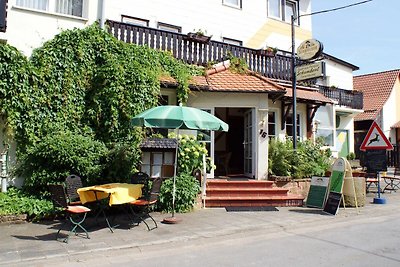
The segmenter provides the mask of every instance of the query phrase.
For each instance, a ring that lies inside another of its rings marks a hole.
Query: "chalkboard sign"
[[[364,163],[368,173],[375,173],[381,171],[386,171],[387,169],[387,161],[386,150],[367,150],[365,153],[365,158]]]
[[[311,183],[309,192],[307,197],[306,206],[309,207],[323,208],[327,192],[329,181],[329,177],[315,177],[315,176],[311,178]]]
[[[342,199],[342,194],[337,192],[330,192],[327,200],[324,207],[324,212],[334,215],[336,215],[337,214],[340,203],[341,197]]]

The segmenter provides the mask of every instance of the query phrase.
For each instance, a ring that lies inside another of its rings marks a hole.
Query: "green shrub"
[[[298,142],[298,146],[296,151],[293,150],[293,145],[291,139],[284,140],[286,141],[271,140],[269,146],[269,151],[268,164],[269,174],[280,176],[292,176],[295,178],[301,178],[310,177],[314,175],[323,175],[329,167],[331,154],[330,150],[325,150],[321,149],[321,143],[317,142],[314,144],[309,140]]]
[[[207,152],[206,146],[204,142],[200,142],[195,136],[191,135],[179,135],[178,138],[179,145],[178,158],[178,174],[183,174],[192,175],[193,171],[197,169],[203,169],[203,155],[208,155],[208,150]],[[208,156],[206,159],[207,168],[215,168],[210,164],[211,160]],[[176,138],[176,133],[170,133],[168,138]]]
[[[187,212],[192,210],[196,202],[197,196],[200,191],[200,187],[198,182],[192,175],[182,174],[176,177],[175,209],[176,212]],[[167,212],[172,212],[173,178],[171,178],[164,181],[161,188],[159,199],[157,206],[158,209]]]
[[[103,170],[102,162],[108,150],[102,142],[94,140],[90,135],[84,135],[66,130],[52,133],[45,136],[42,141],[37,143],[28,149],[25,157],[21,160],[22,164],[17,167],[16,173],[25,178],[24,189],[31,194],[40,196],[46,195],[47,189],[47,185],[51,183],[63,182],[68,174],[76,174],[81,176],[84,184],[95,184],[97,179],[101,176],[102,168]]]
[[[9,186],[7,193],[0,193],[0,215],[16,215],[27,214],[29,220],[38,220],[45,217],[53,212],[53,205],[51,201],[44,199],[31,196],[24,193],[20,190]]]

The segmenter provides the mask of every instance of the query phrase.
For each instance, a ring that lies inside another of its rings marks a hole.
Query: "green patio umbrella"
[[[196,108],[181,106],[175,106],[168,105],[164,106],[158,106],[145,111],[132,119],[132,124],[136,126],[143,126],[153,128],[176,129],[210,130],[221,131],[228,131],[228,124],[211,114],[202,110]]]
[[[228,124],[211,114],[199,109],[180,105],[178,106],[166,105],[152,108],[139,114],[132,119],[132,123],[134,126],[138,126],[154,128],[175,129],[209,130],[218,131],[228,131],[229,127]],[[175,156],[175,164],[173,182],[172,218],[163,220],[168,223],[175,223],[174,215],[175,211],[175,190],[176,176],[177,150]]]

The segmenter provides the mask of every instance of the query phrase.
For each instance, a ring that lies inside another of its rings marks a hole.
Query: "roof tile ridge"
[[[373,73],[369,73],[365,74],[355,75],[354,78],[359,78],[367,76],[379,75],[384,74],[391,72],[397,73],[396,72],[400,75],[400,69],[394,69],[392,70],[387,70]]]
[[[206,70],[205,75],[206,77],[210,75],[224,71],[228,69],[229,69],[230,65],[230,61],[229,60],[227,61],[223,61],[222,63],[215,65],[214,66],[214,67],[208,70]]]

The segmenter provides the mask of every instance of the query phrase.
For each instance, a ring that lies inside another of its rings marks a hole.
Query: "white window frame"
[[[270,140],[276,138],[277,138],[277,111],[273,110],[270,111],[269,110],[267,116],[268,120],[267,126],[268,132],[268,137]],[[270,125],[272,125],[274,129],[275,134],[271,134],[269,130],[270,130]],[[273,113],[274,122],[270,122],[269,117],[270,119],[270,113]]]
[[[237,1],[236,5],[234,2],[233,4],[231,0],[222,0],[222,4],[226,6],[233,7],[233,8],[242,9],[242,0],[237,0]]]
[[[144,19],[136,17],[134,17],[126,15],[121,15],[121,22],[130,24],[142,26],[147,27],[149,27],[149,20]]]
[[[157,23],[157,28],[161,30],[177,33],[181,33],[182,31],[182,27],[166,23],[160,22]]]
[[[284,22],[291,23],[291,16],[287,16],[286,11],[286,7],[290,6],[295,8],[294,13],[296,17],[299,15],[299,2],[298,0],[267,0],[267,15],[268,17],[284,21]],[[271,13],[270,4],[273,1],[274,1],[278,2],[279,6],[279,15],[277,16]],[[295,20],[295,25],[299,25],[299,19]]]
[[[238,40],[226,37],[222,37],[222,42],[225,43],[232,45],[241,46],[243,46],[243,42],[240,40]]]
[[[297,130],[296,132],[298,140],[302,140],[302,136],[301,131],[302,130],[301,123],[301,117],[299,113],[297,113]],[[292,126],[292,130],[293,128],[293,122],[289,123],[286,122],[287,117],[285,120],[285,132],[288,137],[293,137],[293,130],[288,133],[287,128],[288,125]],[[293,113],[290,113],[289,115],[292,119],[293,117]]]
[[[65,12],[58,12],[57,10],[58,6],[57,3],[62,7],[60,8],[69,9],[73,0],[15,0],[15,7],[43,12],[54,14],[59,14],[63,16],[68,16],[80,18],[87,18],[87,0],[75,0],[81,2],[81,6],[82,10],[80,10],[81,15],[75,15]]]

